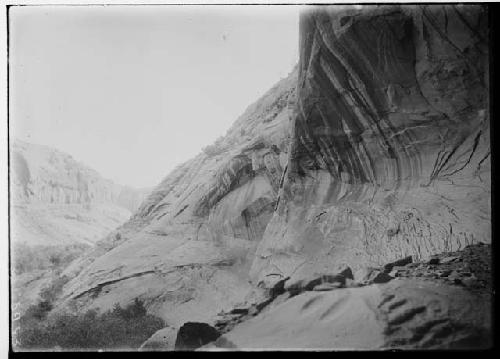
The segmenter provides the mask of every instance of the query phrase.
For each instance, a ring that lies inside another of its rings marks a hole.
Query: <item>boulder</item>
[[[213,341],[215,341],[220,335],[218,331],[214,328],[206,323],[194,322],[187,322],[179,328],[175,342],[174,350],[179,350],[188,351],[193,350]]]
[[[392,267],[402,267],[411,263],[412,263],[412,256],[408,256],[404,258],[398,260],[384,265],[384,270],[387,274],[388,273],[394,268]]]
[[[286,350],[301,349],[395,349],[486,349],[492,344],[491,319],[490,314],[491,296],[485,293],[478,295],[470,292],[463,287],[434,283],[428,280],[412,279],[397,279],[387,283],[356,288],[344,288],[323,292],[305,292],[300,295],[292,297],[248,320],[239,324],[211,344],[212,348],[237,349],[241,350],[248,349]]]
[[[440,258],[438,257],[432,257],[428,262],[428,264],[433,265],[435,265],[440,264]]]
[[[139,351],[167,351],[174,350],[177,333],[177,329],[169,326],[159,330],[155,333],[147,340],[143,343],[139,349]]]
[[[325,288],[341,287],[346,285],[346,281],[354,279],[352,271],[348,266],[346,266],[337,273],[333,274],[317,274],[309,278],[304,278],[298,279],[297,277],[293,277],[285,283],[284,289],[297,294],[303,291],[312,291],[315,287],[326,284]]]

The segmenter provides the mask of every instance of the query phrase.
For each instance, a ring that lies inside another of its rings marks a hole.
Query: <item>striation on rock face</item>
[[[65,288],[64,303],[75,302],[82,307],[110,308],[117,302],[123,304],[137,297],[142,299],[150,311],[163,317],[168,325],[179,327],[186,321],[208,322],[222,309],[231,307],[244,298],[253,288],[248,280],[248,271],[256,248],[274,211],[281,178],[286,162],[289,139],[290,118],[295,101],[296,70],[278,83],[241,116],[222,138],[206,148],[195,158],[177,167],[150,193],[130,220],[114,233],[103,239],[92,253],[71,265],[65,273],[75,277]]]
[[[460,5],[364,6],[360,9],[351,8],[319,7],[303,13],[300,20],[300,56],[297,100],[290,154],[277,210],[267,228],[252,267],[252,278],[268,283],[287,276],[299,276],[317,272],[326,272],[343,263],[357,270],[360,265],[374,265],[410,255],[418,259],[442,251],[459,249],[470,243],[491,241],[490,178],[490,143],[489,134],[487,13],[484,7]]]

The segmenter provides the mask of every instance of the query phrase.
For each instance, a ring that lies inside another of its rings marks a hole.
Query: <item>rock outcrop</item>
[[[492,297],[491,274],[491,247],[487,245],[471,245],[461,251],[442,254],[433,258],[432,265],[427,262],[414,262],[402,261],[397,268],[391,263],[379,269],[389,278],[382,282],[376,280],[346,283],[343,279],[338,286],[328,288],[317,286],[304,287],[299,291],[291,287],[266,301],[260,308],[253,306],[238,309],[237,313],[221,313],[221,318],[216,324],[223,336],[199,350],[289,349],[409,349],[469,349],[488,348],[492,343],[491,301]],[[384,273],[392,265],[391,275]],[[311,283],[317,279],[310,278]]]
[[[232,330],[206,348],[215,347],[230,349],[327,349],[374,349],[407,348],[416,349],[441,348],[485,348],[491,344],[490,302],[477,295],[449,285],[438,284],[418,279],[406,280],[396,279],[390,282],[363,287],[340,289],[324,292],[310,291],[289,299],[265,312],[238,325]]]
[[[187,322],[178,331],[175,343],[175,350],[191,351],[200,347],[208,343],[215,341],[220,335],[217,330],[206,323],[192,322]]]
[[[154,333],[147,341],[143,343],[139,349],[141,351],[171,351],[175,350],[175,345],[178,329],[171,327],[166,327]]]
[[[74,302],[80,307],[111,308],[117,301],[123,305],[137,297],[142,298],[150,311],[162,316],[170,326],[179,327],[186,321],[211,322],[220,310],[228,309],[244,299],[253,288],[248,279],[248,272],[254,257],[254,252],[274,211],[282,175],[286,163],[290,137],[290,121],[295,103],[296,70],[290,74],[254,104],[250,106],[221,139],[204,149],[198,156],[175,169],[151,192],[130,220],[117,231],[101,241],[93,252],[67,269],[66,274],[75,278],[65,287],[64,303]]]
[[[491,241],[491,208],[487,11],[481,6],[451,5],[403,6],[365,6],[358,8],[317,7],[302,14],[300,22],[300,57],[297,102],[290,153],[276,211],[258,248],[252,270],[254,280],[270,284],[286,276],[306,277],[315,272],[328,272],[345,263],[356,271],[362,266],[375,265],[411,255],[417,260],[442,251],[457,250],[469,244]]]
[[[298,68],[261,98],[240,117],[226,135],[196,157],[178,167],[157,186],[125,225],[99,243],[95,251],[67,270],[75,278],[66,285],[60,307],[70,303],[78,308],[110,308],[116,302],[123,304],[140,296],[150,311],[162,316],[171,327],[180,327],[184,322],[205,322],[221,329],[217,314],[222,311],[243,321],[216,342],[219,347],[330,348],[459,347],[480,342],[488,329],[488,293],[479,295],[456,285],[455,281],[437,284],[424,278],[395,278],[402,267],[428,260],[437,253],[460,250],[470,244],[491,242],[491,204],[487,12],[484,7],[469,5],[315,7],[300,16],[300,58]],[[479,302],[477,313],[468,309]],[[365,283],[357,282],[359,272]],[[239,304],[253,302],[249,308]]]

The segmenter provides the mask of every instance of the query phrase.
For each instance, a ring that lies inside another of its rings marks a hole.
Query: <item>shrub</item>
[[[62,268],[81,255],[90,247],[84,244],[76,244],[63,246],[47,245],[42,245],[30,246],[23,243],[19,243],[12,246],[12,261],[14,273],[18,275],[27,272],[38,270]]]
[[[34,320],[34,316],[27,318],[25,314],[21,319],[21,329],[19,338],[22,348],[31,349],[47,349],[58,346],[64,349],[126,349],[137,348],[154,333],[165,326],[162,319],[147,313],[142,301],[135,299],[133,303],[123,308],[117,303],[113,309],[100,314],[95,310],[89,310],[82,314],[57,313],[50,315],[44,320]]]
[[[53,279],[51,283],[46,287],[45,287],[41,290],[40,295],[41,299],[50,303],[53,303],[57,298],[62,291],[63,287],[70,279],[70,278],[64,275],[63,276]]]
[[[63,276],[55,279],[46,287],[41,290],[40,295],[41,300],[37,304],[29,306],[26,310],[24,314],[24,320],[28,322],[39,321],[45,319],[48,314],[52,309],[54,305],[53,304],[61,292],[63,287],[69,280],[68,276]]]

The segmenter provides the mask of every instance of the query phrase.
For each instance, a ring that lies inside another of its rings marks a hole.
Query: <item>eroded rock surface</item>
[[[324,292],[310,291],[291,298],[263,313],[236,326],[210,346],[231,349],[300,349],[304,348],[319,349],[383,349],[394,348],[485,348],[491,345],[490,300],[469,292],[460,288],[417,279],[396,279],[384,284],[375,284],[364,287],[339,289]]]
[[[429,349],[488,348],[492,343],[491,310],[492,291],[491,282],[491,246],[472,245],[459,252],[439,254],[440,259],[454,258],[452,262],[429,266],[427,262],[408,263],[397,270],[399,274],[396,278],[386,274],[389,279],[381,283],[374,279],[367,283],[354,283],[344,284],[319,291],[314,287],[304,288],[299,293],[291,288],[270,300],[257,312],[252,313],[253,305],[246,309],[240,307],[237,313],[222,313],[217,326],[223,335],[211,344],[204,346],[201,350],[223,349],[228,350],[259,349],[374,349]],[[455,280],[449,280],[441,275],[446,271],[451,271],[451,265],[457,274]],[[467,284],[466,280],[477,276],[474,285]]]
[[[289,76],[281,81],[257,102],[249,107],[224,136],[193,159],[181,165],[172,172],[151,192],[131,219],[115,233],[102,240],[91,254],[71,266],[66,273],[74,278],[65,288],[64,303],[76,303],[78,307],[111,308],[117,301],[123,305],[139,296],[152,312],[163,317],[169,325],[178,327],[187,321],[210,322],[220,310],[232,308],[235,304],[244,300],[253,287],[249,282],[248,271],[256,248],[274,211],[282,174],[286,163],[289,140],[290,119],[294,109],[297,72],[293,71]]]
[[[364,6],[360,9],[351,8],[319,7],[302,14],[300,22],[300,54],[297,102],[290,154],[277,209],[267,228],[252,267],[253,280],[271,283],[286,276],[306,277],[318,271],[334,271],[340,265],[348,265],[355,271],[366,264],[375,266],[410,255],[418,260],[439,252],[456,250],[477,242],[491,242],[490,140],[489,136],[487,12],[481,6],[429,5],[425,6]]]

